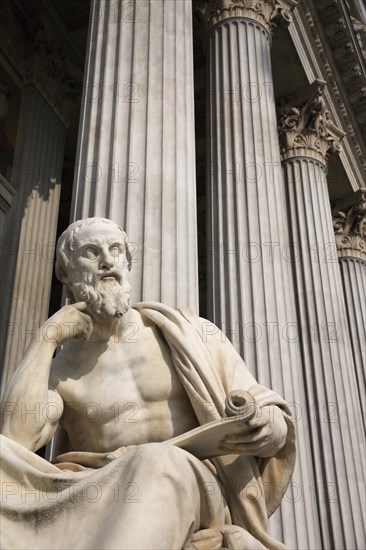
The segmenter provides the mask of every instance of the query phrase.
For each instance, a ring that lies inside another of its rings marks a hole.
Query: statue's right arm
[[[2,434],[12,439],[32,451],[36,451],[48,442],[56,429],[59,420],[63,412],[63,402],[60,395],[54,390],[49,388],[49,379],[53,356],[57,347],[68,341],[71,337],[88,337],[92,330],[92,322],[90,317],[82,312],[86,309],[86,304],[82,303],[65,306],[44,323],[40,328],[36,337],[29,347],[22,362],[12,378],[4,395],[2,406],[1,430]]]

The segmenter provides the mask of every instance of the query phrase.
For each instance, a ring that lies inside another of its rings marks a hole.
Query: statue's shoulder
[[[193,324],[200,324],[200,318],[194,308],[188,306],[181,308],[175,309],[165,304],[158,302],[154,302],[141,302],[133,304],[132,308],[138,311],[143,315],[149,316],[149,312],[157,312],[162,315],[169,318],[176,318],[182,316],[188,321]]]
[[[221,333],[220,329],[211,321],[198,315],[196,311],[192,308],[183,308],[178,310],[183,316],[188,321],[199,331],[200,335],[203,333],[216,334],[220,335]]]
[[[177,309],[172,308],[165,304],[157,302],[140,302],[133,305],[132,308],[140,312],[142,316],[146,315],[151,319],[157,319],[153,312],[160,314],[164,317],[177,320],[182,317],[187,321],[201,334],[202,332],[202,328],[209,326],[215,328],[208,329],[212,332],[216,332],[220,330],[211,321],[199,316],[195,309],[189,306],[184,307]]]
[[[177,311],[190,322],[193,324],[196,323],[201,324],[201,320],[202,320],[194,309],[190,307],[185,307],[183,308],[179,308]]]

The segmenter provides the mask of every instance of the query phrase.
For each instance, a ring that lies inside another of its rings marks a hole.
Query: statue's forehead
[[[114,240],[118,241],[122,240],[122,232],[118,227],[111,224],[100,222],[97,222],[89,224],[85,224],[76,228],[74,233],[73,240],[75,244],[80,244],[86,242],[98,242]]]

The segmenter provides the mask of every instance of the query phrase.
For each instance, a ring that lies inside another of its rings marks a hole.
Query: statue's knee
[[[142,459],[142,458],[146,459],[153,458],[157,456],[163,452],[163,444],[161,443],[146,443],[148,444],[144,444],[140,445],[134,449],[134,452],[138,457]]]
[[[135,451],[135,459],[145,463],[149,468],[149,470],[158,468],[164,470],[171,464],[172,464],[176,467],[178,463],[180,467],[183,467],[189,456],[185,451],[174,446],[161,443],[151,443],[140,445]]]

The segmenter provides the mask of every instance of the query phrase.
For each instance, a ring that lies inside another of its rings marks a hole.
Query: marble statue
[[[280,396],[256,382],[228,340],[216,327],[190,310],[175,310],[155,302],[139,303],[131,307],[128,274],[131,263],[126,233],[112,221],[99,217],[74,222],[60,237],[57,248],[56,274],[65,286],[72,303],[63,307],[47,320],[30,346],[5,393],[2,409],[2,544],[5,549],[220,549],[281,549],[284,545],[270,537],[267,519],[279,505],[292,475],[295,452],[295,432],[289,409]],[[234,408],[237,396],[249,394],[254,409],[248,416],[228,417],[228,395]],[[51,463],[34,453],[50,441],[56,432],[59,436],[59,454]]]

